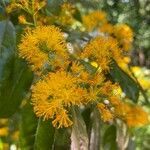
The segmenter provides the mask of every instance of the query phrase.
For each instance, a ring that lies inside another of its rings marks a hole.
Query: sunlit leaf
[[[139,95],[139,88],[136,82],[126,73],[114,62],[112,65],[112,69],[111,69],[110,73],[114,81],[115,81],[119,83],[123,91],[126,95],[128,97],[135,102],[137,102]]]

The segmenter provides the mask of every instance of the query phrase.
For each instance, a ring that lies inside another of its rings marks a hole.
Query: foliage
[[[147,11],[140,13],[147,2],[135,1],[132,2],[128,1],[115,1],[109,0],[103,1],[95,0],[91,1],[87,0],[70,1],[54,0],[14,0],[6,1],[4,0],[0,2],[0,100],[0,139],[0,149],[8,149],[14,146],[18,149],[25,150],[35,149],[36,150],[62,149],[81,150],[97,150],[102,149],[107,150],[112,149],[116,150],[135,149],[141,148],[142,143],[137,136],[142,135],[143,130],[149,134],[149,101],[147,95],[149,91],[149,76],[149,69],[131,66],[136,63],[130,60],[132,50],[139,48],[148,49],[147,34],[143,42],[139,42],[140,37],[146,25],[143,22],[139,32],[137,28],[137,23],[142,20],[142,13],[147,13]],[[137,5],[130,13],[136,12],[137,19],[133,22],[126,12],[131,9],[132,4]],[[148,139],[145,143],[149,143]]]

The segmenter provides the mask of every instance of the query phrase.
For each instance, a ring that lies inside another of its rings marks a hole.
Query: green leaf
[[[71,137],[71,149],[74,150],[81,150],[83,149],[88,150],[89,145],[89,141],[86,127],[85,123],[82,116],[81,117],[81,113],[79,109],[75,108],[72,109],[73,123]]]
[[[13,58],[15,53],[16,39],[16,34],[15,29],[12,23],[11,22],[6,20],[7,21],[1,21],[0,24],[0,80],[3,80],[3,74],[5,70],[7,76],[7,73],[8,75],[10,71],[6,71],[5,68],[6,65],[9,64],[9,60],[10,62]]]
[[[103,149],[106,150],[117,150],[116,135],[116,127],[113,125],[112,125],[108,127],[105,132],[103,138],[102,136],[103,140],[103,144],[102,142],[103,146]]]
[[[82,22],[82,17],[80,11],[76,8],[75,14],[73,16],[74,18],[81,22]]]
[[[3,80],[0,81],[1,86],[0,89],[0,117],[9,117],[15,113],[19,107],[22,101],[26,94],[26,92],[29,88],[32,82],[33,76],[32,77],[32,72],[28,69],[26,63],[25,63],[19,59],[16,59],[15,62],[12,62],[12,65],[10,60],[9,65],[5,66],[5,74],[8,76],[4,76]]]
[[[20,105],[20,104],[31,84],[33,77],[32,73],[27,67],[26,63],[19,59],[15,56],[16,36],[15,30],[14,27],[10,21],[4,21],[0,22],[0,117],[9,117],[15,113]]]
[[[86,125],[86,127],[89,134],[91,126],[91,121],[89,121],[91,117],[91,110],[90,106],[92,105],[89,106],[82,111],[82,116]]]
[[[31,102],[27,102],[27,103],[21,110],[21,115],[20,130],[20,136],[19,141],[21,150],[32,150],[34,148],[35,134],[37,127],[38,120],[33,111],[33,109],[30,103]]]
[[[112,70],[111,68],[110,74],[112,77],[114,81],[118,82],[121,87],[123,91],[126,95],[129,98],[135,102],[137,102],[139,95],[139,88],[136,82],[126,73],[114,62],[112,65]]]
[[[62,128],[60,129],[56,129],[54,141],[54,150],[56,149],[57,150],[69,150],[70,148],[71,139],[70,141],[71,132],[70,134],[70,128]]]
[[[52,125],[51,121],[50,120],[46,121],[43,121],[40,117],[38,124],[36,135],[35,141],[34,150],[52,150],[54,142],[54,137],[55,129]]]
[[[86,62],[82,60],[81,61],[81,62],[85,68],[89,73],[94,74],[97,70],[97,68],[93,66],[88,62]]]

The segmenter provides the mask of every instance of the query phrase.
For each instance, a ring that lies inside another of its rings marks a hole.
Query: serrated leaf
[[[75,108],[73,108],[72,111],[73,119],[73,123],[71,137],[71,150],[88,150],[89,142],[88,136],[85,123],[82,117],[79,109]]]
[[[40,118],[38,123],[38,127],[37,128],[35,141],[34,150],[52,150],[54,142],[54,137],[55,129],[52,125],[51,121],[49,119],[48,121],[44,121]]]
[[[33,111],[33,109],[30,103],[31,102],[27,102],[27,103],[21,110],[21,114],[20,129],[20,136],[19,141],[21,150],[32,150],[34,148],[35,134],[37,127],[38,120]]]
[[[116,136],[116,127],[113,125],[112,125],[108,127],[105,132],[103,138],[102,136],[103,140],[103,149],[106,150],[117,150],[118,148],[117,149]]]
[[[126,95],[129,98],[135,102],[137,102],[139,95],[139,88],[136,82],[126,73],[114,62],[112,65],[112,70],[111,68],[110,74],[112,77],[114,81],[118,82],[121,87],[123,91]]]

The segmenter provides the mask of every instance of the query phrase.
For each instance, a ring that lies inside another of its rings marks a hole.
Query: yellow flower
[[[100,88],[101,94],[109,97],[115,94],[117,94],[113,92],[118,89],[118,84],[114,84],[110,81],[106,81],[106,82],[102,84],[104,85]]]
[[[74,12],[75,14],[75,10],[74,6],[69,3],[65,2],[67,3],[63,3],[61,6],[61,10],[59,16],[56,17],[57,21],[64,26],[69,25],[74,25],[72,24],[76,21],[75,20],[73,16]]]
[[[63,110],[58,113],[60,114],[56,114],[56,118],[52,121],[52,123],[54,127],[58,127],[59,128],[65,126],[63,127],[68,127],[72,125],[73,123],[69,118],[66,110],[62,109]]]
[[[126,123],[128,126],[129,127],[136,127],[144,125],[149,123],[148,116],[148,115],[140,106],[134,105],[129,104],[125,102],[122,102],[118,97],[112,96],[113,97],[109,97],[111,98],[109,99],[111,103],[114,108],[114,116],[118,117],[119,118],[126,122]]]
[[[35,0],[37,1],[33,0],[21,0],[17,1],[10,3],[11,4],[7,6],[6,9],[7,13],[10,13],[15,10],[19,9],[23,10],[28,13],[32,15],[34,14],[34,15],[42,8],[46,5],[46,1],[44,0]]]
[[[111,87],[115,85],[111,85],[108,81],[107,84],[101,87],[102,88],[101,92],[100,90],[100,94],[107,96],[108,101],[110,102],[106,104],[106,105],[102,103],[98,103],[97,106],[101,114],[101,116],[104,122],[109,121],[110,121],[114,118],[118,118],[125,122],[126,123],[128,127],[136,127],[148,124],[149,122],[150,124],[148,113],[145,112],[142,108],[142,107],[125,102],[124,102],[120,99],[119,94],[114,95],[111,91],[115,90],[113,89],[115,88]],[[103,91],[103,87],[104,89]]]
[[[148,118],[148,114],[139,106],[130,106],[130,108],[125,117],[125,121],[129,127],[136,127],[148,124],[149,123],[150,123]]]
[[[106,13],[103,11],[94,11],[92,12],[87,15],[83,16],[82,21],[83,19],[83,24],[89,32],[90,31],[91,31],[97,27],[99,27],[99,26],[107,21],[106,18]]]
[[[78,74],[79,74],[84,71],[84,67],[78,62],[72,62],[71,69],[73,73]]]
[[[39,72],[47,65],[52,65],[54,68],[59,67],[65,66],[68,58],[68,54],[66,48],[66,44],[62,33],[59,28],[58,28],[54,26],[40,26],[42,27],[38,27],[31,31],[28,31],[24,37],[23,37],[20,45],[19,46],[19,53],[20,57],[25,58],[31,66],[33,71],[38,72]]]
[[[103,24],[100,28],[99,31],[104,33],[111,34],[113,33],[113,28],[114,28],[112,24],[108,23]]]
[[[114,109],[113,113],[115,117],[117,117],[124,120],[124,118],[127,114],[128,110],[129,112],[130,106],[128,103],[124,102],[123,103],[117,94],[117,96],[113,95],[114,96],[110,96],[109,99],[109,100],[111,104]]]
[[[9,128],[7,127],[2,127],[4,128],[0,128],[0,137],[7,136],[9,131]]]
[[[120,46],[122,46],[122,49],[126,51],[128,51],[131,47],[131,46],[133,39],[133,32],[132,30],[128,25],[124,24],[119,24],[114,26],[114,30],[113,33],[115,37],[116,37],[119,42]]]
[[[114,105],[115,109],[114,113],[116,117],[118,117],[122,119],[123,121],[124,119],[127,114],[127,113],[130,109],[130,105],[128,103],[124,102],[120,102],[122,101],[118,102],[118,105]]]
[[[25,16],[22,15],[18,17],[19,23],[22,24],[26,24],[27,22]]]
[[[111,101],[112,106],[116,106],[116,107],[121,105],[121,100],[116,96],[113,96],[109,97],[109,99],[110,103]]]
[[[119,49],[117,43],[113,38],[109,37],[96,37],[96,38],[90,41],[85,47],[82,53],[81,54],[81,58],[83,59],[87,58],[91,61],[93,61],[98,64],[99,67],[104,71],[109,70],[109,66],[111,61],[111,58],[118,59],[120,59],[117,57],[121,56],[119,54]],[[115,51],[117,52],[114,52]],[[118,55],[115,55],[116,54]]]
[[[89,73],[86,71],[82,71],[84,72],[81,72],[80,76],[83,81],[84,82],[88,82],[89,80]]]
[[[87,97],[86,98],[88,102],[96,101],[99,97],[98,98],[100,91],[100,89],[96,87],[90,87],[88,90]]]
[[[89,76],[88,80],[86,82],[93,86],[97,85],[101,85],[103,82],[105,78],[103,74],[98,72],[97,73],[90,75]]]
[[[67,14],[67,12],[73,14],[75,13],[75,9],[73,5],[70,3],[66,2],[62,4],[61,7],[62,11],[66,12]]]
[[[58,127],[66,126],[65,127],[72,125],[70,124],[72,124],[69,118],[68,119],[67,111],[66,109],[72,105],[80,105],[85,102],[85,97],[87,94],[86,89],[85,91],[82,87],[81,89],[78,84],[79,82],[78,78],[75,77],[70,74],[63,71],[59,71],[55,73],[50,73],[43,79],[45,80],[41,80],[34,85],[32,89],[32,101],[36,115],[39,117],[44,117],[44,119],[48,119],[50,118],[54,119],[53,125],[58,125]],[[60,115],[64,114],[63,115],[63,116]],[[59,117],[61,116],[62,118]]]
[[[97,105],[99,112],[100,110],[101,117],[104,122],[108,122],[113,120],[114,117],[110,110],[102,103],[100,103]]]
[[[104,80],[105,79],[103,74],[101,72],[97,72],[93,74],[91,74],[85,70],[84,66],[81,64],[77,62],[73,62],[71,68],[72,73],[76,76],[78,76],[80,81],[83,83],[85,83],[93,86],[101,84]]]
[[[120,49],[118,41],[114,38],[110,37],[109,38],[108,37],[109,41],[111,44],[113,48],[112,48],[110,53],[111,53],[112,58],[118,63],[123,59],[124,55],[122,49]]]

